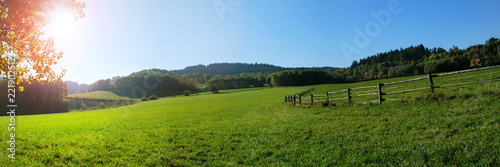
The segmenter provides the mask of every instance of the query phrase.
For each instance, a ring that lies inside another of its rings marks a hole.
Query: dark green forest
[[[465,49],[460,49],[455,46],[447,50],[440,47],[430,49],[426,48],[422,45],[415,46],[411,46],[405,49],[397,49],[371,56],[358,61],[354,61],[350,67],[338,70],[335,73],[336,76],[344,76],[344,81],[356,81],[381,78],[405,76],[452,71],[477,67],[497,65],[500,64],[500,39],[494,38],[490,38],[484,45],[480,44],[469,47]]]
[[[333,75],[333,72],[329,71],[308,69],[310,70],[297,70],[285,71],[274,73],[269,76],[270,80],[270,84],[276,86],[299,86],[319,84],[335,83],[339,82],[343,79]]]
[[[170,72],[180,75],[193,73],[197,73],[199,72],[203,74],[218,75],[224,76],[245,73],[258,73],[269,74],[275,72],[286,70],[286,68],[281,67],[273,65],[265,64],[260,64],[254,63],[256,64],[234,63],[213,63],[215,64],[204,65],[200,65],[190,66],[180,70],[173,70]]]
[[[173,70],[169,72],[171,72],[180,75],[194,73],[198,73],[214,75],[219,75],[223,76],[239,74],[245,74],[260,73],[266,75],[277,72],[288,70],[304,70],[309,69],[330,70],[334,71],[339,68],[331,67],[313,67],[309,68],[305,67],[300,67],[290,68],[260,63],[249,64],[245,63],[215,63],[207,65],[200,65],[190,66],[185,68],[181,70]]]

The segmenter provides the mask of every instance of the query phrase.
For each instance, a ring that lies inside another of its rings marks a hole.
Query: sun
[[[77,27],[76,25],[76,21],[73,16],[72,12],[69,11],[65,9],[56,8],[53,12],[49,13],[49,22],[46,27],[46,35],[58,38],[69,36],[74,32]]]

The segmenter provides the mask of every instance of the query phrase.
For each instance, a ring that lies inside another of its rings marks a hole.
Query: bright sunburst
[[[72,12],[69,11],[62,8],[56,8],[56,10],[55,10],[49,14],[50,18],[50,20],[46,28],[46,33],[48,36],[52,36],[56,38],[71,35],[72,31],[73,33],[76,27],[76,21],[73,17]]]

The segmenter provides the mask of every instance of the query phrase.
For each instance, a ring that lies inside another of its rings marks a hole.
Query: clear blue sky
[[[56,38],[56,49],[66,52],[56,68],[65,68],[67,72],[63,80],[71,80],[89,84],[97,80],[126,75],[143,69],[156,68],[171,70],[193,65],[222,62],[267,63],[287,67],[303,67],[322,66],[347,67],[355,60],[386,51],[422,44],[427,47],[441,47],[448,49],[454,45],[463,48],[477,44],[482,44],[491,37],[500,37],[500,1],[414,0],[399,0],[399,13],[391,13],[391,19],[386,26],[380,26],[378,33],[372,33],[366,46],[358,47],[358,52],[347,55],[340,49],[341,42],[356,47],[353,39],[357,36],[355,26],[365,32],[365,26],[377,21],[370,13],[388,9],[391,0],[366,1],[336,0],[242,0],[241,4],[230,4],[225,0],[83,0],[87,6],[84,10],[87,17],[77,21],[75,30]],[[233,9],[222,14],[222,20],[214,5],[217,1],[220,9]],[[378,30],[371,27],[370,31]]]

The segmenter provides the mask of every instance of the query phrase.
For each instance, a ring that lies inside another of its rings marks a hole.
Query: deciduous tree
[[[9,55],[16,55],[17,68],[16,72],[19,80],[26,79],[30,82],[35,80],[58,81],[64,74],[65,70],[60,74],[56,74],[52,68],[62,56],[64,52],[57,52],[54,47],[54,39],[50,37],[44,37],[44,28],[50,20],[50,13],[57,7],[61,7],[73,12],[74,19],[83,18],[84,14],[82,10],[86,5],[82,2],[78,2],[75,0],[0,0],[0,72],[8,72],[8,64],[7,59]]]

